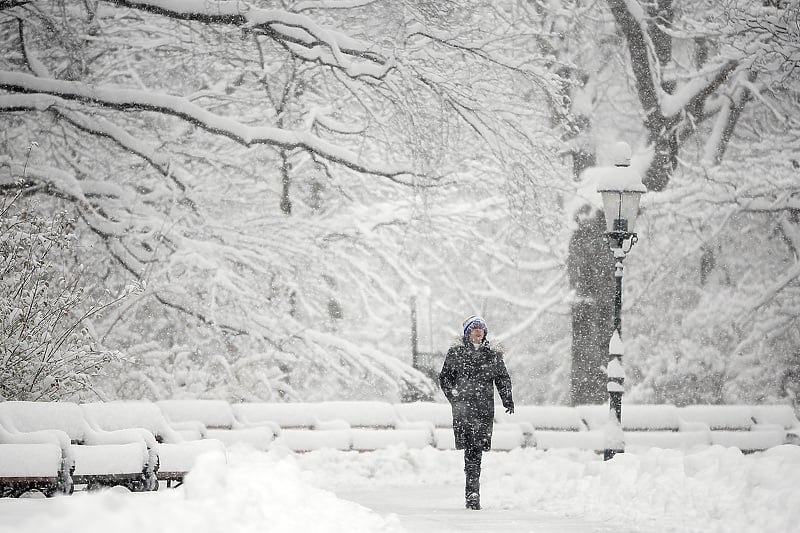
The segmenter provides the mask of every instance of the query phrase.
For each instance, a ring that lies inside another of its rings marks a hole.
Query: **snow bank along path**
[[[24,533],[65,531],[130,533],[171,531],[212,532],[403,532],[405,517],[390,513],[394,500],[409,505],[414,489],[420,487],[432,494],[443,494],[436,487],[448,487],[457,493],[440,504],[454,520],[479,520],[473,513],[451,509],[460,503],[462,460],[460,452],[399,447],[365,453],[324,450],[297,455],[277,445],[269,452],[230,448],[227,465],[220,455],[203,455],[181,488],[150,493],[130,493],[121,488],[50,499],[0,499],[0,530]],[[543,515],[584,523],[601,523],[617,531],[678,532],[800,532],[800,447],[787,445],[745,456],[736,449],[714,446],[692,453],[661,449],[621,454],[607,462],[591,452],[520,449],[486,454],[482,488],[483,504],[488,514],[505,512],[530,521],[530,529],[541,529]],[[366,492],[386,495],[378,513],[339,496]],[[424,508],[412,524],[426,524]]]

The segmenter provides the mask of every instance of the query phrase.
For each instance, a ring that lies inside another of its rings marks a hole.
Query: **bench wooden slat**
[[[56,483],[59,479],[56,477],[0,477],[0,485],[5,484],[19,484],[26,483],[24,484],[33,483]]]
[[[133,473],[128,473],[124,474],[95,474],[73,475],[73,482],[77,484],[84,484],[96,481],[108,481],[112,482],[117,481],[132,481],[141,480],[143,476],[141,473],[137,474]]]

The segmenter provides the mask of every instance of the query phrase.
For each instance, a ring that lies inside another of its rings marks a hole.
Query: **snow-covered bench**
[[[400,426],[425,428],[433,434],[432,442],[437,449],[446,450],[451,450],[455,448],[453,429],[452,410],[450,404],[438,402],[411,402],[407,403],[392,404]],[[492,441],[492,450],[508,450],[523,446],[530,440],[530,431],[528,426],[512,423],[499,422],[494,425]]]
[[[580,417],[576,408],[568,406],[521,405],[516,407],[514,415],[506,414],[498,405],[496,416],[497,421],[515,421],[528,423],[537,431],[542,430],[565,431],[585,431],[586,427]]]
[[[223,400],[165,400],[155,402],[167,421],[171,426],[192,424],[197,428],[200,436],[204,439],[215,439],[221,441],[227,447],[235,445],[244,445],[260,450],[267,450],[276,436],[272,426],[266,425],[251,427],[246,426],[237,420],[230,404]]]
[[[508,451],[516,448],[533,446],[535,441],[533,429],[529,424],[522,422],[508,422],[496,421],[493,427],[492,446],[492,450],[501,451]]]
[[[687,450],[711,445],[710,430],[702,425],[687,423],[681,419],[678,407],[670,404],[624,404],[622,410],[622,428],[626,448],[666,448]],[[610,414],[608,405],[583,405],[576,408],[590,430],[604,432],[604,426],[608,423]]]
[[[397,418],[404,423],[430,424],[432,428],[434,445],[437,449],[446,450],[454,449],[455,445],[452,427],[452,411],[449,404],[437,402],[410,402],[406,403],[393,404]]]
[[[139,428],[152,434],[157,442],[155,447],[158,457],[157,479],[165,482],[168,488],[174,483],[180,484],[195,462],[198,456],[205,453],[220,453],[225,456],[225,446],[217,439],[208,439],[191,441],[184,439],[184,433],[178,431],[169,424],[156,404],[148,401],[112,401],[81,404],[81,408],[89,425],[100,430],[112,431],[135,428]]]
[[[397,443],[412,448],[422,448],[433,443],[433,424],[424,418],[417,421],[409,421],[398,416],[392,404],[378,401],[332,401],[328,402],[306,402],[284,403],[261,402],[232,404],[233,412],[242,425],[249,427],[271,424],[279,427],[278,437],[290,449],[301,452],[326,448],[330,449],[368,451],[383,448]]]
[[[545,450],[549,449],[568,448],[587,449],[597,451],[603,449],[603,436],[601,432],[595,431],[589,431],[579,415],[576,408],[567,406],[518,405],[513,415],[506,414],[501,407],[497,406],[495,417],[497,421],[520,424],[530,432],[527,444]]]
[[[145,431],[129,429],[116,431],[105,431],[93,428],[87,423],[79,406],[69,402],[25,402],[10,401],[0,403],[0,425],[4,429],[2,439],[19,444],[30,443],[38,439],[48,439],[60,447],[62,465],[69,465],[71,481],[64,479],[63,483],[85,484],[89,489],[99,486],[122,485],[134,491],[157,490],[158,484],[156,477],[157,465],[157,453],[155,449],[155,439]],[[65,488],[64,492],[71,492],[72,486]]]
[[[352,446],[351,428],[343,421],[323,422],[318,419],[316,411],[319,404],[310,402],[280,403],[268,402],[232,403],[233,414],[244,427],[255,427],[264,426],[277,428],[276,433],[281,443],[297,453],[323,449],[351,450]]]
[[[694,424],[701,424],[706,426],[710,434],[710,443],[727,447],[738,447],[744,454],[763,450],[785,443],[786,432],[782,425],[775,423],[756,423],[753,418],[753,406],[745,405],[692,405],[679,408],[679,415],[683,421]]]
[[[758,405],[752,407],[752,418],[759,427],[764,427],[768,425],[776,425],[782,428],[785,432],[785,443],[788,444],[800,445],[800,423],[792,407],[784,404],[785,405]]]
[[[282,430],[289,428],[311,428],[315,422],[312,410],[314,404],[305,402],[291,403],[259,402],[244,402],[231,404],[232,411],[238,422],[247,427],[255,427],[263,425],[272,428],[275,433],[279,435]]]
[[[497,402],[495,406],[494,429],[492,440],[492,450],[507,451],[521,447],[531,447],[535,446],[534,426],[527,420],[523,417],[519,417],[505,413],[505,408]]]
[[[410,447],[423,447],[430,444],[432,437],[429,424],[408,424],[398,420],[391,404],[378,401],[330,401],[332,402],[258,403],[232,404],[234,413],[239,421],[248,426],[270,423],[280,426],[279,437],[293,451],[309,451],[325,448],[366,451],[402,443]]]
[[[143,429],[150,433],[158,442],[180,442],[185,439],[167,422],[157,405],[148,401],[111,401],[109,402],[96,402],[80,404],[84,418],[91,427],[106,431],[114,431],[135,428]]]
[[[74,488],[72,479],[75,463],[74,456],[71,451],[71,444],[68,435],[61,431],[41,431],[21,432],[5,428],[10,425],[10,421],[5,421],[4,411],[9,409],[0,405],[0,496],[16,497],[31,490],[37,490],[49,497],[58,493],[71,494]]]
[[[45,435],[40,438],[27,438],[17,439],[0,427],[0,497],[17,497],[31,490],[38,490],[48,497],[58,493],[67,494],[72,493],[73,487],[70,471],[72,467],[72,461],[62,456],[62,449],[58,440]]]
[[[384,448],[391,445],[402,444],[410,448],[423,448],[433,444],[432,424],[425,422],[413,422],[400,419],[391,403],[377,401],[336,401],[316,404],[313,411],[316,418],[320,423],[343,421],[350,429],[353,450],[368,451]]]

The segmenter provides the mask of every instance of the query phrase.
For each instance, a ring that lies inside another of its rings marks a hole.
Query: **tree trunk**
[[[599,212],[596,216],[579,221],[579,226],[570,239],[568,258],[568,272],[570,284],[576,295],[572,307],[572,341],[571,352],[572,364],[570,388],[570,401],[571,405],[602,403],[607,400],[605,367],[608,361],[608,344],[613,330],[613,298],[614,292],[613,257],[603,237],[605,226],[603,214]]]
[[[572,329],[570,399],[572,405],[603,402],[605,398],[605,375],[601,369],[607,361],[610,333],[606,334],[610,315],[603,292],[610,280],[613,295],[613,277],[607,279],[611,271],[598,264],[597,258],[602,258],[609,252],[602,238],[604,223],[601,217],[579,218],[578,228],[571,238],[568,253],[568,270],[571,288],[575,291],[575,299],[572,305]],[[563,139],[571,148],[573,180],[578,181],[585,169],[596,165],[596,158],[590,145],[582,139],[590,133],[591,123],[589,118],[578,114],[557,112],[554,117],[554,124],[560,124],[565,132]],[[583,73],[565,69],[559,73],[565,79],[581,79]],[[562,86],[564,103],[569,106],[572,100],[569,83]]]

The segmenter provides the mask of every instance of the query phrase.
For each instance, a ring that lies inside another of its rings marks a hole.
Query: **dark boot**
[[[466,509],[475,510],[481,510],[480,502],[480,498],[479,493],[473,492],[466,496],[466,503],[465,505]]]
[[[466,509],[480,510],[480,486],[481,458],[482,454],[481,450],[465,450],[465,491]]]

